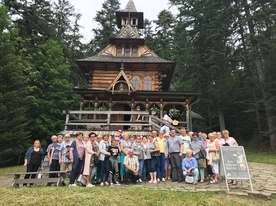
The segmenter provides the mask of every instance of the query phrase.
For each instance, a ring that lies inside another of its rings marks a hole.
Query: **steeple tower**
[[[129,0],[124,10],[119,12],[116,12],[116,15],[117,25],[120,29],[125,27],[128,26],[128,25],[137,29],[143,29],[143,12],[137,12],[135,5],[133,1],[134,0]]]

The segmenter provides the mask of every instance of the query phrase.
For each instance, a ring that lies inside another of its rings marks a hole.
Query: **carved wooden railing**
[[[143,111],[87,111],[67,110],[62,112],[67,115],[66,116],[65,125],[65,130],[69,129],[73,127],[80,128],[95,127],[109,129],[110,126],[128,126],[131,128],[140,127],[145,128],[146,126],[148,130],[151,130],[151,125],[148,123],[151,122],[151,115],[149,115],[149,112]],[[143,121],[135,121],[135,117],[138,115],[143,116]],[[123,120],[126,114],[126,116],[131,120]],[[120,115],[122,120],[118,120],[117,116]]]
[[[130,130],[139,130],[148,131],[155,130],[159,131],[163,125],[167,125],[171,129],[173,129],[180,133],[180,129],[170,124],[169,122],[162,120],[156,116],[152,115],[145,111],[93,111],[67,110],[62,112],[66,115],[65,126],[64,130],[88,129],[111,130],[112,126],[128,126]],[[136,121],[135,119],[138,115],[142,116],[143,121]],[[123,120],[126,114],[129,120]],[[122,117],[118,118],[118,116],[119,115]]]

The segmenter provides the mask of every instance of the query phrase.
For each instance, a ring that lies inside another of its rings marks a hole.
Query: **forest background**
[[[178,10],[177,14],[173,14],[168,10],[162,10],[155,20],[144,19],[144,29],[140,31],[141,37],[145,39],[147,45],[161,57],[176,62],[177,66],[170,89],[178,91],[196,91],[202,93],[199,102],[193,106],[193,110],[203,116],[205,120],[194,120],[192,130],[205,132],[218,131],[226,127],[232,136],[242,144],[265,150],[276,151],[276,15],[276,0],[169,0]],[[116,25],[115,12],[121,9],[119,0],[105,0],[100,11],[98,11],[94,19],[99,25],[91,31],[95,37],[88,43],[82,43],[83,33],[81,35],[79,21],[82,15],[78,13],[68,0],[59,0],[52,4],[49,0],[0,0],[0,143],[0,166],[21,164],[22,156],[35,139],[41,140],[44,148],[49,142],[51,135],[63,130],[64,118],[62,110],[79,108],[80,97],[72,92],[74,87],[87,88],[87,83],[73,60],[94,55],[109,43],[109,38],[114,37],[119,31]]]

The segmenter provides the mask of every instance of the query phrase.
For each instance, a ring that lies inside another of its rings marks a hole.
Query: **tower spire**
[[[123,10],[126,12],[137,12],[135,5],[133,1],[134,0],[129,0],[129,2],[127,4],[125,9]]]

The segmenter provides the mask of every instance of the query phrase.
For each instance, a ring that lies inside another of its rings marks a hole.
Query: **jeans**
[[[170,153],[170,158],[172,170],[172,180],[175,181],[182,181],[183,179],[182,171],[181,158],[179,155],[179,152],[174,152],[176,153]]]
[[[58,158],[56,161],[56,159],[52,159],[52,164],[50,166],[50,170],[48,171],[60,171],[60,166]],[[58,173],[53,173],[49,174],[50,179],[51,178],[54,177],[58,177]]]
[[[203,180],[204,180],[204,175],[205,173],[204,172],[205,168],[199,168],[198,171],[199,169],[198,179]],[[197,164],[200,165],[198,163],[199,159],[197,159]]]
[[[100,161],[101,168],[100,179],[101,182],[104,182],[108,180],[109,174],[110,168],[109,170],[110,166],[110,163],[109,158],[105,158],[104,161]]]
[[[82,169],[83,169],[83,166],[84,160],[81,160],[79,159],[77,164],[75,168],[73,166],[71,173],[70,180],[70,184],[74,184],[76,179],[78,178],[80,174]]]
[[[160,156],[157,157],[157,178],[162,179],[160,178],[165,178],[165,155],[164,153],[160,153]]]
[[[144,181],[150,178],[148,178],[149,174],[149,170],[150,166],[149,168],[150,163],[149,165],[150,160],[149,159],[145,159],[147,160],[144,160],[144,168],[142,174],[142,178]]]
[[[191,175],[192,176],[194,177],[194,182],[192,183],[196,183],[198,179],[199,172],[197,168],[196,168],[192,170]],[[186,171],[183,171],[184,179],[187,175]]]
[[[152,172],[156,172],[157,166],[157,157],[152,157],[152,159],[149,159],[148,162],[148,167],[150,174]]]
[[[125,180],[126,184],[129,184],[129,180],[131,180],[134,184],[139,178],[140,180],[140,178],[139,174],[135,175],[134,174],[133,172],[127,169],[125,169]]]
[[[144,168],[144,159],[139,159],[139,171],[138,172],[140,177],[142,177],[143,172]]]

